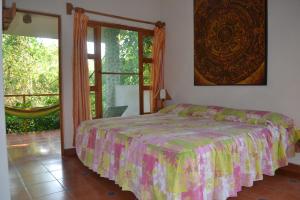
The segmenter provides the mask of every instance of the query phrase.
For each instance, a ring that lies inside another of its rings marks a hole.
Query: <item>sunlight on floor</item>
[[[23,134],[25,135],[11,134],[7,135],[8,152],[9,162],[20,162],[25,161],[29,159],[43,159],[43,156],[48,155],[46,156],[60,157],[61,153],[60,133],[59,129],[54,131],[48,131],[37,133]]]

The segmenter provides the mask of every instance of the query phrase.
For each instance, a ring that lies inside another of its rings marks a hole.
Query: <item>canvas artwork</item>
[[[194,69],[194,84],[199,86],[214,85],[267,85],[267,22],[266,18],[267,14],[267,0],[194,0],[194,60],[195,64]]]

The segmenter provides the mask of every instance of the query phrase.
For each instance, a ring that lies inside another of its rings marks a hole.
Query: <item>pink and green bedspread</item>
[[[76,146],[78,157],[85,165],[102,176],[113,180],[125,190],[132,191],[138,199],[149,200],[177,200],[181,199],[188,200],[206,200],[225,199],[231,196],[236,196],[243,186],[251,187],[254,181],[263,180],[263,174],[272,176],[278,168],[288,165],[287,158],[294,155],[295,141],[296,135],[294,129],[293,121],[289,118],[280,114],[269,112],[240,110],[210,106],[200,106],[179,104],[170,106],[155,114],[133,117],[92,120],[82,123],[78,130],[76,141]]]

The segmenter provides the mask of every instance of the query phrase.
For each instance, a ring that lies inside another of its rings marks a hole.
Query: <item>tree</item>
[[[58,93],[59,89],[58,72],[59,69],[58,64],[58,43],[49,45],[46,45],[37,38],[3,34],[3,55],[4,77],[5,94],[33,94],[54,93]],[[57,112],[44,117],[28,119],[21,118],[14,116],[6,115],[6,120],[7,134],[12,132],[17,133],[47,130],[51,130],[59,128],[59,113]],[[6,98],[6,106],[11,106],[15,107],[28,108],[48,106],[53,104],[58,103],[58,97],[34,97],[26,99],[26,103],[24,104],[21,99],[13,98]]]
[[[104,41],[106,49],[104,58],[103,59],[103,67],[102,71],[105,72],[120,72],[121,68],[120,55],[120,49],[119,38],[120,30],[118,29],[113,29],[107,28],[103,30]],[[115,93],[114,86],[119,84],[120,82],[120,75],[112,75],[108,74],[110,75],[104,75],[102,76],[103,80],[103,92],[104,102],[103,100],[104,105],[104,109],[114,106],[115,100]]]
[[[102,59],[102,72],[127,73],[139,73],[139,57],[138,32],[127,30],[104,28],[102,34],[102,40],[105,44],[105,55]],[[115,85],[139,85],[139,76],[137,75],[120,74],[108,75],[102,75],[103,101],[103,106],[105,111],[109,107],[114,106],[115,100]],[[144,56],[151,58],[152,56],[152,37],[150,36],[144,38]],[[150,85],[150,64],[146,64],[144,72],[145,80],[145,84]]]
[[[54,44],[49,46],[46,46],[36,38],[32,37],[19,36],[3,34],[3,55],[4,77],[5,94],[30,94],[53,93],[58,93],[58,46]],[[6,105],[24,107],[32,107],[49,105],[54,102],[58,98],[49,97],[47,98],[42,98],[28,99],[27,104],[23,105],[21,101],[13,98],[6,99]]]

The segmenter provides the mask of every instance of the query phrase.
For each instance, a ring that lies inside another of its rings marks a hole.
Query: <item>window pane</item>
[[[151,111],[150,109],[151,105],[150,107],[151,103],[150,94],[150,90],[145,90],[144,93],[144,113],[150,113]]]
[[[139,56],[138,49],[138,32],[126,30],[110,28],[103,27],[101,31],[101,42],[102,72],[119,72],[134,73],[138,73]]]
[[[95,53],[94,44],[94,29],[90,27],[88,27],[87,32],[87,48],[88,54],[93,54]]]
[[[144,36],[143,43],[143,56],[146,58],[152,58],[152,54],[153,40],[153,36],[146,36],[145,38]]]
[[[95,118],[96,116],[96,108],[95,101],[96,103],[95,98],[95,92],[91,91],[93,92],[90,92],[90,106],[92,117]]]
[[[144,63],[143,66],[143,72],[144,84],[145,86],[149,86],[151,83],[151,68],[152,64],[148,63]]]
[[[95,63],[94,59],[88,59],[89,75],[89,80],[90,86],[94,86],[95,84]]]
[[[139,79],[138,75],[111,75],[104,74],[102,77],[102,86],[103,94],[102,92],[103,114],[103,118],[111,117],[130,116],[139,114]]]

